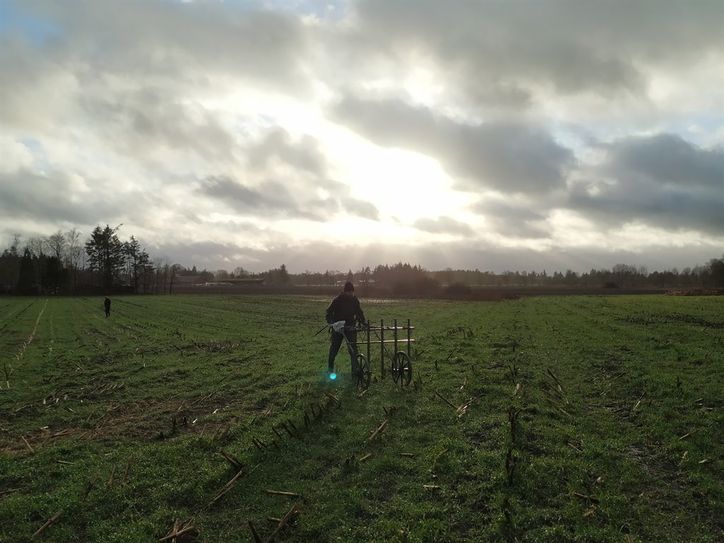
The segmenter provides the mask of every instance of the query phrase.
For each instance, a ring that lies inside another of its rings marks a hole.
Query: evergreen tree
[[[140,279],[143,275],[146,268],[150,261],[149,255],[143,249],[138,241],[133,235],[130,240],[123,244],[123,254],[126,260],[128,271],[129,279],[135,293],[138,292]]]
[[[101,282],[104,289],[111,289],[115,281],[118,277],[122,268],[124,259],[123,244],[118,238],[116,234],[118,228],[112,228],[107,225],[102,230],[99,225],[94,229],[89,240],[86,242],[85,246],[89,259],[90,268],[101,275]]]

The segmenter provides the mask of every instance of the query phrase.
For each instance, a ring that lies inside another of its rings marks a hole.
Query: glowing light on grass
[[[333,372],[329,374],[329,379],[332,380],[336,380],[337,376],[337,374]]]

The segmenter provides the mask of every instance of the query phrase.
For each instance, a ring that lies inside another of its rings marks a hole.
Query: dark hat
[[[352,283],[353,282],[347,281],[344,286],[344,292],[353,291],[354,291],[354,287]]]

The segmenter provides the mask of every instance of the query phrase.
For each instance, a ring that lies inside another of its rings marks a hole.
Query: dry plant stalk
[[[208,506],[211,506],[227,493],[237,482],[240,477],[244,474],[244,470],[240,470],[236,475],[223,486],[209,503]]]
[[[35,454],[35,452],[33,448],[30,444],[25,437],[26,436],[21,436],[22,439],[25,444],[31,453],[31,454]]]
[[[62,511],[59,511],[51,517],[33,534],[33,538],[39,537],[45,529],[49,527],[55,523],[61,515]]]
[[[231,454],[223,450],[220,450],[220,453],[237,471],[242,469],[243,465],[241,461],[237,458]]]
[[[196,530],[192,523],[194,519],[189,519],[186,523],[182,524],[182,522],[178,519],[174,519],[174,525],[169,533],[165,536],[159,539],[159,543],[160,542],[171,540],[173,542],[175,542],[177,538],[185,534],[192,532],[196,532]]]
[[[457,407],[451,402],[443,396],[442,395],[439,391],[437,391],[436,389],[435,394],[452,408],[455,409],[457,409]]]
[[[272,532],[266,540],[267,543],[271,543],[279,532],[295,517],[299,514],[298,504],[294,504],[292,507],[284,516],[279,522],[276,528]]]
[[[384,419],[382,423],[379,426],[372,434],[368,439],[368,441],[370,441],[374,439],[377,435],[385,429],[388,423],[388,419]]]
[[[279,491],[267,489],[266,488],[265,492],[270,495],[275,495],[293,497],[300,498],[303,497],[299,494],[294,492],[284,491]]]
[[[597,498],[593,496],[584,494],[577,492],[573,491],[572,495],[581,499],[587,500],[592,502],[593,503],[598,504],[600,500]]]

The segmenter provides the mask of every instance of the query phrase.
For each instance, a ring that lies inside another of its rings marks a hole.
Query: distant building
[[[201,284],[205,283],[201,275],[176,275],[173,281],[177,284],[188,285],[194,285]]]

